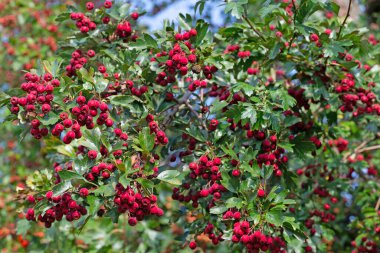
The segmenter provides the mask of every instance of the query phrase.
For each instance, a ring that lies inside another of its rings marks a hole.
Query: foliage
[[[190,14],[179,14],[177,25],[166,22],[161,30],[151,33],[140,31],[138,24],[139,16],[146,14],[123,2],[85,3],[68,7],[55,18],[65,29],[66,37],[61,39],[54,60],[43,60],[26,74],[20,87],[2,93],[0,103],[10,109],[5,121],[17,123],[25,135],[41,141],[33,143],[44,148],[41,154],[33,153],[33,157],[44,156],[51,163],[36,164],[37,169],[33,174],[22,170],[17,173],[28,174],[26,185],[19,189],[17,205],[23,213],[17,221],[17,232],[20,244],[31,251],[54,247],[59,251],[70,252],[73,246],[84,252],[111,252],[115,251],[155,252],[213,248],[219,252],[352,252],[375,252],[378,248],[380,192],[379,177],[379,66],[380,47],[374,35],[367,35],[367,30],[337,17],[339,6],[332,1],[254,1],[241,0],[225,2],[225,13],[237,21],[213,33],[204,19],[194,19]],[[42,231],[48,242],[38,241],[36,230]],[[202,11],[206,1],[197,1],[196,10]],[[60,233],[64,233],[73,244],[63,243]],[[14,212],[15,203],[10,203],[10,212]],[[21,153],[31,154],[27,148]]]

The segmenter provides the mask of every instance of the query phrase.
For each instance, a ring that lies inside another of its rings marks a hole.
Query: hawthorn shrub
[[[139,17],[145,13],[123,3],[106,0],[100,4],[88,2],[77,7],[70,6],[56,18],[56,22],[71,26],[69,37],[61,40],[55,61],[44,61],[26,74],[19,88],[2,95],[1,104],[8,105],[11,114],[6,120],[16,122],[29,134],[45,145],[45,155],[51,161],[50,168],[37,171],[27,179],[27,189],[22,191],[22,209],[26,220],[18,222],[18,229],[25,235],[32,222],[52,229],[60,223],[72,225],[74,234],[79,233],[94,220],[105,227],[113,222],[158,234],[172,225],[173,234],[180,234],[167,249],[176,252],[187,247],[194,250],[214,248],[222,252],[377,252],[379,248],[380,219],[379,176],[379,117],[380,113],[378,61],[380,47],[374,35],[369,35],[349,20],[349,12],[343,17],[337,17],[339,6],[333,2],[315,0],[250,2],[246,0],[225,2],[225,13],[237,20],[231,25],[213,32],[203,19],[194,20],[192,16],[179,14],[177,26],[166,21],[162,30],[151,33],[141,31],[138,25]],[[202,13],[206,1],[198,1],[194,10]],[[159,251],[150,245],[140,251]]]

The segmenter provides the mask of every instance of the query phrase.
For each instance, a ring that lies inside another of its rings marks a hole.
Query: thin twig
[[[337,35],[337,39],[339,39],[340,36],[343,28],[347,20],[350,13],[351,6],[352,2],[352,0],[349,0],[349,4],[348,8],[347,13],[343,22],[342,25],[341,25]]]
[[[172,121],[172,119],[174,116],[178,111],[181,105],[185,104],[185,102],[189,99],[192,94],[192,92],[190,91],[186,91],[186,92],[181,98],[176,101],[178,104],[173,107],[171,111],[167,111],[167,113],[165,116],[165,118],[161,127],[162,129],[166,129],[167,125]]]
[[[374,146],[367,147],[365,148],[359,149],[357,153],[360,153],[368,151],[380,149],[380,145],[376,145]]]
[[[379,210],[380,206],[380,197],[379,197],[376,204],[375,209],[377,212]]]
[[[200,114],[198,114],[198,111],[197,113],[191,105],[190,105],[188,101],[186,101],[185,104],[192,113],[194,114],[201,124],[203,128],[207,129],[207,126],[205,124],[202,120],[202,118]]]
[[[293,35],[291,39],[288,47],[288,51],[289,51],[295,38],[297,34],[295,30],[296,26],[296,22],[297,10],[295,3],[295,2],[296,1],[292,0],[293,10],[294,8],[293,23],[294,26]]]
[[[264,41],[266,41],[266,40],[260,32],[254,27],[252,23],[246,15],[243,15],[242,17],[247,23],[256,34]]]

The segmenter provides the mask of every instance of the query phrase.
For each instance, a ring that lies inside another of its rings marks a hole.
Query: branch
[[[163,122],[161,127],[162,129],[166,129],[167,125],[172,121],[172,119],[174,116],[178,111],[181,105],[185,104],[192,94],[192,92],[191,91],[187,90],[185,94],[178,100],[176,101],[178,104],[174,106],[172,110],[168,112],[165,116],[166,116],[164,121]]]
[[[346,23],[347,20],[350,13],[351,8],[352,0],[349,0],[349,4],[347,12],[344,20],[341,26],[340,27],[340,28],[337,35],[337,39],[339,39],[340,36],[343,28]]]
[[[253,25],[249,19],[246,15],[243,15],[242,17],[247,23],[256,34],[264,41],[266,41],[266,40],[263,36]]]
[[[296,27],[296,23],[297,9],[295,3],[295,2],[296,1],[292,0],[293,10],[294,8],[293,23],[294,26],[293,35],[289,43],[288,49],[287,50],[289,51],[296,36],[295,27]]]
[[[352,153],[349,153],[344,156],[342,160],[344,161],[342,162],[346,162],[347,159],[352,156],[361,152],[358,151],[361,149],[371,141],[372,140],[367,140],[363,142],[357,147],[356,147]]]
[[[374,145],[376,146],[372,146],[364,148],[358,150],[358,153],[362,153],[362,152],[374,150],[380,149],[380,145]]]
[[[202,122],[202,118],[200,114],[198,114],[198,111],[197,113],[191,105],[190,105],[188,101],[186,101],[185,104],[196,117],[199,121],[201,124],[203,128],[207,129],[207,127],[203,121]]]
[[[375,209],[377,212],[379,210],[380,206],[380,197],[379,197],[376,204]]]

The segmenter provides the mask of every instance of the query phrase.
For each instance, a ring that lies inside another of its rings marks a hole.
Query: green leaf
[[[93,193],[96,195],[101,195],[105,197],[109,197],[115,195],[115,191],[112,185],[111,184],[107,184],[107,185],[100,186],[100,187],[96,189]]]
[[[227,4],[225,8],[225,13],[227,13],[231,12],[231,15],[239,19],[242,17],[244,10],[244,8],[246,7],[242,6],[248,3],[248,0],[239,0],[236,2],[231,2],[227,3]]]
[[[269,59],[271,60],[275,59],[280,52],[280,51],[282,44],[279,42],[277,42],[273,48],[271,50],[269,54]]]
[[[57,122],[60,120],[59,115],[55,114],[51,112],[49,112],[49,114],[42,118],[43,117],[38,117],[38,119],[42,124],[46,126],[55,124]]]
[[[95,78],[94,83],[95,81],[95,87],[97,92],[103,92],[107,87],[108,86],[109,80],[102,78]]]
[[[281,226],[283,222],[282,218],[283,214],[281,210],[273,208],[273,209],[266,213],[265,217],[267,222],[268,222],[275,225],[276,226]]]
[[[248,104],[245,108],[245,109],[242,113],[241,118],[244,119],[249,119],[252,126],[253,125],[256,123],[257,119],[257,113],[255,109],[254,109],[252,105]]]
[[[200,46],[207,33],[209,26],[207,23],[198,21],[196,28],[197,31],[196,42],[195,44]]]
[[[131,172],[128,172],[124,173],[124,174],[120,176],[119,180],[119,184],[120,182],[123,186],[125,188],[130,185],[131,181],[132,180],[128,178],[128,176],[130,173]]]
[[[101,205],[101,202],[99,197],[92,195],[88,195],[90,196],[87,196],[86,200],[89,205],[89,214],[93,216],[93,215],[97,214],[96,213],[99,209]]]
[[[181,173],[179,171],[175,170],[166,170],[162,172],[157,176],[157,180],[158,179],[162,181],[166,182],[173,185],[181,185],[182,183],[182,181],[179,177]]]
[[[254,86],[251,85],[247,83],[243,82],[237,82],[237,84],[233,85],[232,89],[236,92],[242,90],[247,96],[251,96],[254,92]]]
[[[30,228],[31,228],[30,222],[28,220],[24,219],[17,221],[16,230],[17,235],[22,235],[24,238],[25,236]]]
[[[239,182],[236,178],[232,178],[228,173],[229,172],[224,171],[223,173],[222,171],[222,179],[221,184],[230,191],[234,193],[237,193],[239,186]]]
[[[58,173],[61,179],[64,180],[81,179],[85,180],[83,179],[85,178],[81,175],[73,171],[65,170],[61,170],[63,171],[59,171]]]
[[[228,102],[224,101],[215,100],[212,104],[210,111],[211,114],[217,113],[221,111],[222,109],[228,105]]]
[[[292,116],[287,116],[284,120],[284,125],[285,127],[289,127],[297,123],[302,121],[303,120],[299,117],[298,117],[291,115]]]
[[[184,132],[188,134],[198,140],[198,141],[205,142],[207,141],[207,133],[202,132],[202,130],[198,128],[198,127],[193,124],[189,126],[191,127],[186,129]]]
[[[158,48],[157,40],[152,37],[148,34],[144,34],[144,39],[147,47],[148,47],[156,49]]]
[[[212,207],[210,210],[210,213],[213,214],[221,214],[227,211],[229,209],[225,206],[214,206],[216,207]]]
[[[134,96],[130,95],[119,95],[115,96],[111,96],[110,99],[110,103],[117,106],[128,107],[130,106],[132,102],[136,101],[136,98]]]
[[[71,182],[69,181],[64,181],[56,185],[52,188],[52,190],[54,194],[54,196],[58,196],[63,194],[65,192],[72,187]]]
[[[235,208],[240,209],[243,205],[243,200],[239,198],[233,197],[231,198],[229,198],[226,202],[226,206],[229,208]]]
[[[145,41],[140,38],[139,37],[136,41],[136,42],[129,43],[129,49],[135,49],[139,50],[146,49],[147,46]]]
[[[297,155],[301,158],[304,159],[307,153],[311,153],[310,152],[315,150],[315,146],[313,142],[304,138],[303,136],[299,135],[292,141],[292,144],[294,144],[293,149],[296,155]]]
[[[150,133],[150,129],[148,127],[144,127],[139,133],[138,138],[135,138],[133,141],[136,147],[145,153],[149,153],[152,149],[153,150],[155,143],[155,135]]]

